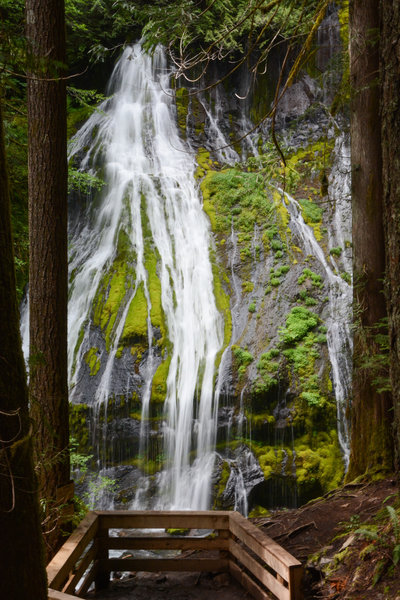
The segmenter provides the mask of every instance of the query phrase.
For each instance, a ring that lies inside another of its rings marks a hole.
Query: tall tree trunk
[[[58,490],[68,483],[70,478],[68,447],[67,334],[67,165],[66,142],[66,104],[65,81],[59,78],[65,73],[65,29],[63,0],[26,0],[27,39],[29,44],[28,111],[28,171],[30,254],[29,288],[30,300],[30,396],[35,432],[36,459],[39,465],[41,491],[47,507],[47,530],[51,532],[46,538],[50,556],[57,543],[60,532],[59,509],[57,502]]]
[[[400,24],[400,6],[397,0],[381,0],[381,84],[382,94],[381,107],[382,131],[384,206],[384,215],[387,258],[386,263],[386,290],[389,330],[390,372],[394,409],[394,422],[397,472],[400,472],[400,44],[399,40]]]
[[[356,326],[354,344],[354,352],[351,453],[348,480],[368,472],[386,472],[392,470],[392,443],[390,429],[391,396],[387,393],[378,393],[374,381],[377,374],[373,366],[380,349],[375,337],[379,330],[379,324],[386,315],[383,287],[385,263],[382,210],[382,168],[379,114],[379,3],[375,0],[351,0],[350,5],[350,68],[352,91],[351,116],[351,152],[352,174],[354,270],[354,298]]]
[[[41,533],[37,488],[32,459],[32,441],[29,417],[25,368],[19,332],[19,319],[16,296],[14,261],[11,230],[8,181],[6,164],[0,89],[0,315],[0,338],[1,342],[0,363],[0,511],[1,551],[0,570],[1,592],[2,597],[15,600],[47,600],[47,582]]]

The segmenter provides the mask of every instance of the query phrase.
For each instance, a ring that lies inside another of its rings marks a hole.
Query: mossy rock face
[[[250,158],[245,164],[222,168],[213,166],[212,155],[200,154],[198,174],[206,212],[214,234],[217,261],[229,282],[233,315],[229,379],[225,387],[234,408],[229,419],[231,441],[248,443],[263,470],[265,483],[260,486],[251,502],[267,508],[273,507],[275,501],[280,505],[292,506],[328,491],[338,484],[343,476],[344,466],[336,431],[336,403],[333,390],[325,324],[330,315],[327,301],[330,284],[321,261],[310,254],[293,225],[293,214],[299,212],[319,245],[327,263],[332,264],[331,257],[338,261],[338,272],[343,257],[341,252],[328,252],[333,247],[328,232],[336,207],[327,201],[335,136],[321,129],[317,132],[313,124],[316,114],[312,108],[300,128],[301,145],[296,140],[285,152],[285,169],[273,144],[264,144],[258,158]],[[224,463],[220,473],[220,486],[215,491],[217,505],[221,507],[228,463]],[[221,411],[219,441],[228,428]],[[284,188],[297,201],[295,210],[280,188]],[[229,444],[225,453],[221,448],[221,456],[231,457]],[[265,505],[267,495],[276,498],[271,504]],[[289,138],[297,140],[294,128]],[[308,444],[308,454],[305,450],[305,439]]]
[[[163,403],[166,397],[167,391],[167,381],[168,375],[171,359],[171,357],[169,357],[161,363],[155,373],[152,382],[151,403]]]

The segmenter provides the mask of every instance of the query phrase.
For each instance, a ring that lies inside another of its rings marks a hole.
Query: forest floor
[[[304,600],[400,600],[400,507],[399,484],[393,478],[371,483],[349,484],[307,504],[301,508],[278,511],[269,517],[251,519],[255,524],[302,562],[305,567]],[[218,600],[249,600],[249,595],[226,574],[160,573],[155,574],[135,573],[130,578],[114,582],[108,591],[92,597],[101,599],[136,600],[203,600],[207,598]]]
[[[304,600],[400,600],[400,551],[399,486],[395,480],[387,479],[371,483],[349,484],[307,504],[298,509],[280,511],[269,518],[253,519],[253,522],[305,565]]]

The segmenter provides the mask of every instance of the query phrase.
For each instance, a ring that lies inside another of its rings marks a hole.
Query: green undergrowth
[[[325,588],[331,586],[337,582],[341,582],[341,589],[348,598],[362,598],[368,591],[368,598],[381,598],[385,600],[391,600],[398,597],[400,590],[399,582],[400,572],[400,500],[398,492],[388,496],[382,503],[380,509],[368,509],[369,516],[362,518],[356,513],[347,521],[339,523],[338,528],[339,532],[322,551],[314,555],[310,559],[313,564],[319,563],[325,584]]]

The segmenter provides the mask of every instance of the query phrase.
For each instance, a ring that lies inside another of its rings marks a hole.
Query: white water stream
[[[147,301],[147,356],[141,371],[143,382],[141,393],[142,411],[139,454],[146,457],[149,431],[148,423],[152,379],[160,361],[151,320],[151,300],[149,276],[146,267],[145,229],[149,227],[157,261],[157,274],[161,283],[161,300],[168,332],[170,361],[162,429],[164,444],[164,469],[156,478],[156,499],[149,504],[150,479],[146,476],[140,481],[132,508],[188,509],[199,510],[208,508],[215,457],[218,399],[229,376],[230,346],[224,351],[217,380],[215,370],[216,357],[223,344],[223,321],[215,305],[212,270],[209,257],[211,234],[208,221],[203,211],[196,181],[194,153],[178,134],[173,94],[169,87],[169,73],[163,52],[159,48],[152,59],[142,53],[140,45],[125,50],[112,75],[109,88],[110,99],[104,102],[72,140],[70,153],[81,170],[103,178],[107,184],[95,201],[88,202],[84,216],[71,227],[70,256],[69,345],[70,399],[79,401],[80,365],[93,344],[93,306],[105,275],[111,270],[121,229],[127,234],[136,261],[125,281],[125,294],[110,336],[108,352],[101,352],[102,368],[97,378],[91,378],[91,385],[97,385],[94,395],[94,415],[99,416],[102,406],[105,412],[118,375],[118,351],[128,311],[139,289]],[[312,228],[305,224],[298,203],[282,193],[288,204],[292,234],[300,238],[303,250],[317,259],[325,272],[329,290],[328,347],[338,411],[339,440],[347,467],[349,452],[349,434],[346,415],[346,406],[351,384],[351,287],[338,274],[335,259],[326,257],[316,239]],[[336,204],[331,223],[329,245],[345,247],[351,220],[346,207],[349,179],[347,171],[348,150],[340,137],[336,149],[337,159],[330,177],[330,197]],[[220,162],[234,163],[240,157],[230,148],[222,127],[223,117],[220,99],[217,95],[211,112],[204,101],[209,141],[221,149],[217,153]],[[232,461],[230,485],[234,487],[234,506],[247,513],[246,472],[254,468],[255,458],[247,449],[244,461]],[[239,320],[242,290],[235,269],[238,237],[231,228],[232,340],[236,340],[243,324]],[[342,259],[346,271],[351,272],[351,258],[344,252]],[[243,409],[238,416],[238,430],[242,427]],[[256,151],[254,142],[247,148]]]
[[[142,423],[147,420],[152,377],[155,369],[152,362],[153,336],[150,315],[151,306],[148,275],[146,271],[143,214],[144,209],[159,260],[157,268],[161,286],[161,299],[170,341],[170,362],[163,429],[166,466],[159,480],[158,508],[207,509],[209,504],[211,476],[214,464],[214,450],[218,399],[214,393],[215,361],[223,341],[223,321],[215,306],[212,269],[209,257],[211,239],[208,221],[203,211],[194,175],[195,165],[194,157],[179,138],[172,95],[164,92],[169,90],[169,74],[162,49],[157,49],[152,59],[142,53],[140,45],[126,49],[114,70],[110,83],[111,99],[104,102],[77,134],[71,145],[71,156],[81,156],[80,169],[94,173],[101,168],[107,184],[99,205],[87,211],[85,228],[77,228],[71,242],[69,320],[69,363],[73,387],[77,382],[78,369],[73,369],[74,363],[82,360],[90,330],[89,323],[93,302],[103,276],[115,258],[115,249],[122,223],[136,255],[135,278],[128,289],[111,337],[111,345],[95,398],[97,404],[106,403],[111,392],[110,382],[125,318],[137,290],[141,286],[147,301],[149,357],[147,361],[147,374],[142,401]]]
[[[352,287],[338,273],[338,267],[333,256],[327,258],[315,237],[313,229],[304,222],[298,202],[289,195],[279,190],[288,203],[290,218],[289,226],[293,234],[297,235],[305,252],[316,258],[324,270],[328,285],[329,315],[326,320],[328,349],[332,370],[331,374],[336,399],[338,436],[346,469],[349,463],[350,449],[350,435],[348,419],[346,413],[351,393],[353,340],[351,328],[352,318]],[[330,247],[342,247],[342,259],[345,270],[348,274],[352,273],[351,251],[346,253],[346,247],[350,247],[351,233],[350,170],[350,151],[344,135],[337,137],[335,148],[335,160],[329,180],[329,199],[333,205],[329,234]]]

